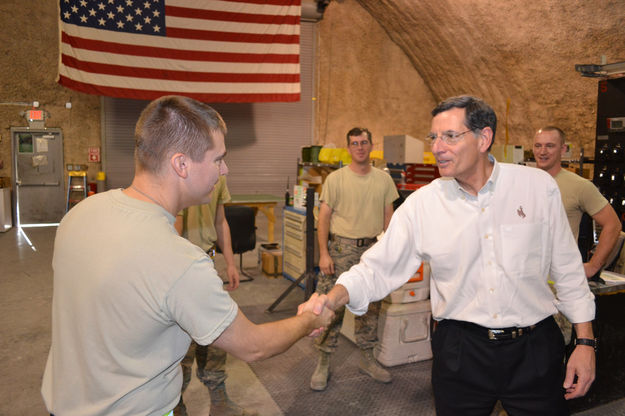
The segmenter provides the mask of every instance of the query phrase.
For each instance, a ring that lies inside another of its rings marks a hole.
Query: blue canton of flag
[[[166,36],[165,15],[165,0],[61,0],[61,18],[63,22],[91,28],[138,34]]]

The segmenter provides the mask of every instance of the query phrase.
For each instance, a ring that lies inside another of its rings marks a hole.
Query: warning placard
[[[98,147],[89,147],[89,162],[100,162],[100,148]]]

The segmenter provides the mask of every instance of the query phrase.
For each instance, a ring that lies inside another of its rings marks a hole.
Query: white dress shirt
[[[588,287],[580,254],[567,221],[557,184],[549,174],[539,169],[510,164],[500,164],[489,156],[494,165],[491,177],[475,197],[469,194],[452,178],[440,178],[414,192],[396,211],[383,238],[366,252],[359,263],[340,276],[337,282],[348,290],[350,301],[347,308],[359,315],[365,313],[369,302],[379,300],[402,285],[412,276],[423,261],[429,261],[431,268],[431,303],[434,320],[451,319],[473,322],[489,328],[522,327],[534,324],[560,310],[572,323],[592,321],[595,311],[594,297]],[[548,278],[555,283],[557,299],[549,288]]]

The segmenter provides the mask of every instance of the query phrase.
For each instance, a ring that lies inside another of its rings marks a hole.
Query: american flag
[[[84,93],[115,97],[150,100],[169,94],[185,95],[203,102],[290,102],[300,100],[300,80],[299,47],[301,0],[60,0],[60,39],[59,84]]]

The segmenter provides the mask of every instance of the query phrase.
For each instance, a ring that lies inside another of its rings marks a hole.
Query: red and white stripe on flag
[[[58,82],[63,86],[86,93],[114,97],[150,100],[169,94],[184,95],[205,102],[291,102],[300,100],[300,72],[299,49],[301,0],[60,0],[60,53]]]

